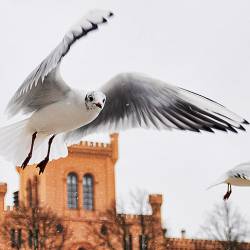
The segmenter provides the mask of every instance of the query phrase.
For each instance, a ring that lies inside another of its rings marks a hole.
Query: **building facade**
[[[106,211],[111,210],[115,207],[115,165],[118,158],[118,134],[112,134],[110,137],[110,143],[106,144],[104,143],[82,142],[80,144],[69,147],[69,153],[67,157],[52,161],[47,165],[46,170],[42,175],[38,175],[38,170],[35,165],[27,166],[24,171],[18,167],[16,168],[20,179],[20,186],[18,194],[18,203],[26,204],[26,206],[31,206],[36,203],[43,207],[49,207],[59,216],[63,218],[66,224],[71,230],[72,234],[66,245],[65,249],[74,250],[86,250],[95,249],[98,241],[90,231],[86,229],[89,225],[93,225],[99,231],[108,219],[105,215]],[[126,229],[129,237],[127,241],[127,249],[139,250],[141,242],[142,220],[139,215],[118,215],[122,217],[126,225]],[[154,218],[154,229],[162,232],[161,221],[161,213],[162,195],[150,195],[150,203],[153,209],[153,216],[143,216],[143,226],[153,222],[148,218]],[[4,210],[4,197],[7,190],[7,184],[0,184],[0,218],[11,212],[10,209]],[[161,244],[164,240],[163,233],[159,236],[155,237]],[[125,244],[117,244],[117,249],[122,249],[126,246],[120,247]],[[103,246],[96,249],[111,249]],[[126,242],[126,238],[121,241]],[[121,239],[116,240],[120,243]]]

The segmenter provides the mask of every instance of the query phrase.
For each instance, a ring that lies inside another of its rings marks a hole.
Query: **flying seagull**
[[[119,74],[105,84],[97,91],[90,91],[73,89],[64,81],[60,73],[60,63],[75,42],[97,28],[108,20],[113,14],[108,11],[97,10],[89,13],[75,26],[66,34],[58,45],[30,74],[16,92],[8,104],[6,111],[10,117],[21,113],[26,114],[28,118],[0,129],[0,155],[24,169],[29,164],[38,162],[39,174],[43,172],[49,160],[65,157],[68,153],[67,146],[80,141],[85,136],[92,133],[108,131],[109,132],[138,127],[146,128],[187,130],[197,132],[204,130],[210,132],[217,130],[228,131],[237,133],[237,130],[245,130],[242,124],[249,124],[246,120],[235,114],[223,106],[207,98],[192,92],[137,73],[123,73]]]
[[[209,188],[216,186],[223,183],[227,184],[227,191],[223,198],[225,200],[229,199],[230,196],[232,192],[232,185],[239,186],[250,186],[250,162],[246,163],[244,163],[240,164],[233,168],[228,171],[219,178],[215,183],[216,184],[211,185]]]

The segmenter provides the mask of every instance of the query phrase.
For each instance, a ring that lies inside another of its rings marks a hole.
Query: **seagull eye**
[[[94,99],[93,96],[89,96],[88,98],[90,102],[91,100],[91,103]]]

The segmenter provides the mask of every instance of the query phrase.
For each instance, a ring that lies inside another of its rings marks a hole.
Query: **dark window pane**
[[[15,207],[18,207],[19,205],[19,191],[17,191],[13,193],[13,202]]]
[[[93,210],[94,208],[94,204],[93,204],[94,199],[93,188],[93,179],[92,175],[88,174],[85,174],[83,178],[83,207],[87,210]]]
[[[140,250],[148,250],[148,239],[147,235],[140,235]]]
[[[35,229],[34,236],[34,248],[37,249],[38,248],[39,236],[39,230],[37,229]]]
[[[28,239],[28,244],[31,249],[33,245],[33,235],[32,230],[29,230]]]
[[[22,242],[22,230],[20,229],[18,229],[17,234],[18,232],[17,239],[17,244],[18,248],[21,248]]]
[[[70,173],[67,177],[67,196],[68,198],[67,202],[68,208],[77,208],[78,199],[78,195],[77,188],[78,190],[77,183],[77,178],[76,174],[72,173]]]
[[[15,229],[11,229],[10,232],[11,243],[11,247],[14,248],[16,246],[16,242]]]
[[[125,234],[124,241],[124,250],[132,250],[132,235],[131,234],[127,234],[126,236]]]

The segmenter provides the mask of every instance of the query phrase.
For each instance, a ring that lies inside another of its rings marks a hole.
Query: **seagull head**
[[[85,97],[85,103],[88,110],[97,110],[101,111],[103,109],[106,99],[106,97],[102,92],[98,91],[90,91],[92,92],[88,92]]]

